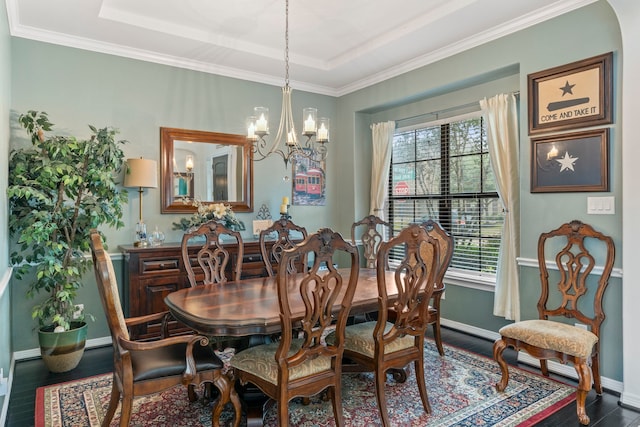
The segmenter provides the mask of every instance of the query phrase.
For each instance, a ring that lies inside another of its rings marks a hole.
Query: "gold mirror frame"
[[[174,142],[181,141],[195,143],[218,144],[229,146],[237,146],[242,148],[242,182],[236,185],[241,189],[243,196],[242,200],[232,201],[225,200],[201,201],[205,204],[222,203],[230,205],[235,212],[253,212],[253,164],[251,144],[244,135],[227,134],[221,133],[173,128],[160,127],[161,159],[161,213],[191,213],[196,211],[195,207],[190,204],[186,204],[182,199],[174,194],[174,184],[175,174],[181,172],[174,170]]]

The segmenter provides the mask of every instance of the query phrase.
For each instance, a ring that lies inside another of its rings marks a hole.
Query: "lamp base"
[[[147,247],[149,245],[147,241],[145,240],[141,240],[139,241],[135,241],[133,244],[134,247]]]

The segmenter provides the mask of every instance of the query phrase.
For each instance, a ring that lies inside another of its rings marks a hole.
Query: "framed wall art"
[[[326,201],[325,194],[326,188],[325,161],[320,158],[314,158],[309,149],[303,149],[310,156],[299,155],[295,156],[292,163],[293,181],[292,187],[293,201],[292,205],[301,205],[320,206],[325,205]]]
[[[600,192],[609,191],[608,150],[609,130],[605,128],[593,130],[560,135],[540,137],[532,139],[531,174],[531,193],[552,192]]]
[[[528,75],[528,110],[529,134],[599,125],[612,123],[612,61],[613,53],[609,53],[558,67],[534,73]]]

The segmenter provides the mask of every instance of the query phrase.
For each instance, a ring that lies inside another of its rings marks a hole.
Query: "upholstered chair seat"
[[[345,350],[358,353],[368,357],[373,358],[375,354],[375,350],[374,329],[376,325],[377,321],[370,321],[352,325],[347,328],[345,332]],[[397,338],[384,347],[384,354],[390,354],[405,349],[414,347],[415,343],[415,338],[409,334],[405,336]],[[332,332],[326,337],[327,343],[334,343],[336,333]],[[394,324],[387,321],[384,333],[388,333]]]
[[[598,342],[598,337],[590,331],[567,324],[548,320],[535,319],[518,322],[505,326],[499,330],[500,335],[517,341],[524,342],[536,347],[549,349],[581,358],[588,358],[592,353],[594,345]]]
[[[279,345],[278,341],[272,343],[255,346],[240,352],[231,359],[231,366],[237,369],[251,372],[264,380],[277,385],[278,377],[278,365],[274,357],[274,355]],[[331,357],[319,356],[313,359],[308,359],[299,365],[292,367],[289,371],[289,380],[295,380],[327,371],[331,368]],[[293,356],[302,346],[303,339],[296,339],[292,341],[287,357]]]
[[[160,378],[175,375],[180,375],[186,371],[186,361],[185,357],[187,346],[185,343],[179,343],[166,347],[162,347],[149,350],[137,351],[130,351],[134,382]],[[224,366],[222,361],[213,351],[210,346],[203,346],[197,345],[193,347],[193,353],[196,369],[196,371],[215,370],[221,370]]]

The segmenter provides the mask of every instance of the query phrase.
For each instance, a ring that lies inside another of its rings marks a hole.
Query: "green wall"
[[[463,105],[502,92],[519,91],[520,111],[527,112],[527,74],[611,51],[614,55],[614,117],[619,108],[620,31],[614,13],[604,0],[559,17],[336,99],[330,97],[294,91],[294,112],[312,104],[332,120],[332,140],[327,161],[327,205],[322,207],[292,207],[293,220],[312,230],[327,225],[348,234],[352,221],[368,213],[371,152],[370,123],[398,119]],[[85,136],[88,124],[116,126],[130,143],[125,148],[127,156],[159,159],[159,127],[163,126],[237,133],[243,133],[244,120],[254,105],[263,104],[278,113],[281,99],[281,88],[21,39],[12,39],[12,117],[29,109],[46,110],[59,129]],[[527,116],[520,114],[521,216],[521,257],[534,259],[538,234],[571,219],[581,219],[612,235],[620,248],[622,215],[598,216],[586,215],[586,196],[603,195],[596,193],[530,194],[529,189],[530,139],[527,134]],[[506,321],[492,315],[493,292],[449,285],[443,305],[443,317],[494,332]],[[604,375],[615,380],[622,379],[621,332],[621,280],[613,279],[606,300],[609,316],[605,322],[602,358]],[[275,214],[282,196],[290,193],[290,184],[281,179],[290,173],[277,158],[255,163],[255,207],[265,203]],[[146,190],[143,216],[151,227],[158,225],[174,242],[180,235],[169,227],[180,216],[159,214],[159,190]],[[138,208],[137,192],[131,191],[125,230],[106,230],[113,253],[118,244],[131,242]],[[615,122],[611,127],[611,192],[621,206],[620,136]],[[538,295],[537,269],[521,267],[522,312],[529,315]],[[35,336],[22,333],[13,326],[14,351],[33,348],[37,346]],[[19,283],[15,286],[11,304],[19,308],[27,306]],[[23,310],[13,310],[12,325],[24,325],[31,322]],[[25,135],[13,128],[13,144],[20,144]],[[105,336],[97,324],[90,329],[90,337]],[[97,301],[92,283],[85,298]],[[250,221],[255,214],[239,214],[241,220]]]

